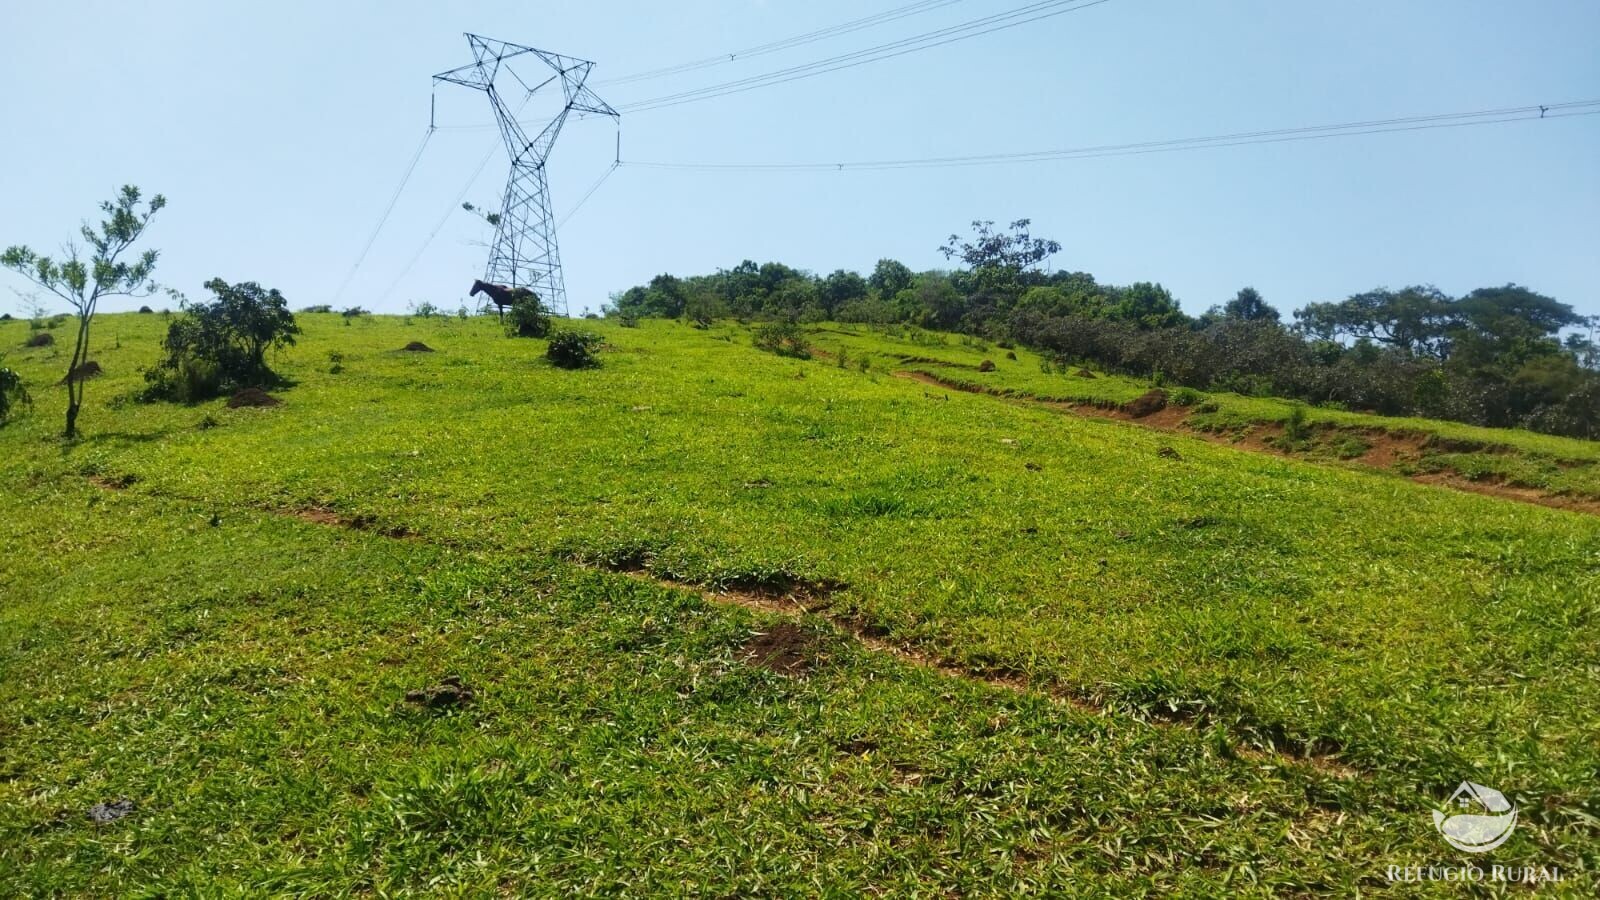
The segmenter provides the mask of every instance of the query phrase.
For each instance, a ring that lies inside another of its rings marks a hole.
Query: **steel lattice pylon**
[[[568,311],[546,169],[547,158],[566,119],[574,111],[608,116],[620,121],[620,115],[584,85],[594,63],[468,33],[467,37],[475,62],[435,75],[434,79],[481,90],[488,96],[510,157],[511,167],[484,281],[533,290],[550,310],[566,315]],[[495,80],[504,72],[511,74],[524,93],[519,108],[540,91],[559,83],[565,102],[562,110],[534,137],[530,140],[502,97]],[[537,57],[554,73],[531,84],[506,63],[511,59],[529,55]]]

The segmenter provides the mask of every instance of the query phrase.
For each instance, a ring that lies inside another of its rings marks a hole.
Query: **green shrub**
[[[10,368],[0,366],[0,424],[4,424],[17,407],[28,404],[30,401],[20,375]]]
[[[333,308],[328,304],[319,304],[303,307],[299,312],[308,314],[331,313]]]
[[[1291,406],[1290,412],[1284,423],[1283,439],[1287,444],[1295,446],[1303,445],[1310,438],[1310,428],[1307,418],[1306,407],[1300,403],[1296,403]]]
[[[259,387],[281,383],[281,379],[265,363],[266,352],[293,344],[300,330],[282,295],[276,289],[264,289],[252,281],[232,285],[214,278],[205,285],[216,296],[212,302],[187,306],[182,316],[170,323],[162,346],[167,355],[144,375],[149,384],[144,397],[192,403],[245,387]]]
[[[552,320],[538,297],[529,292],[520,296],[510,308],[506,321],[507,334],[514,337],[541,338],[551,334]]]
[[[558,330],[551,334],[545,356],[556,366],[567,369],[577,369],[595,367],[599,365],[598,352],[603,339],[598,335],[591,332],[574,330]]]
[[[754,331],[754,345],[758,348],[784,356],[806,359],[811,358],[811,348],[798,324],[790,321],[767,322]]]
[[[1192,388],[1180,387],[1171,392],[1170,401],[1173,405],[1181,407],[1191,407],[1201,402],[1204,396]]]

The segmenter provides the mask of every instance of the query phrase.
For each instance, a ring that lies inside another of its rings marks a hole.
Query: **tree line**
[[[892,259],[880,260],[868,275],[840,269],[823,277],[779,263],[742,262],[731,269],[682,278],[665,274],[612,296],[604,311],[610,316],[683,318],[704,323],[720,317],[913,325],[1017,342],[1069,362],[1202,389],[1284,397],[1390,415],[1413,415],[1588,438],[1600,437],[1600,351],[1592,337],[1598,318],[1583,317],[1567,304],[1518,285],[1489,286],[1454,298],[1428,285],[1370,291],[1293,310],[1290,322],[1250,286],[1198,316],[1186,315],[1172,294],[1158,283],[1101,284],[1088,272],[1042,270],[1061,245],[1032,235],[1025,219],[1000,230],[990,221],[974,222],[971,236],[952,235],[940,249],[956,268],[918,272]]]

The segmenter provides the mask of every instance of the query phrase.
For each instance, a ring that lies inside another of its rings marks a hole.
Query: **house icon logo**
[[[1465,780],[1457,788],[1446,804],[1459,812],[1451,814],[1438,810],[1433,811],[1433,819],[1436,829],[1451,846],[1465,852],[1480,853],[1492,850],[1504,843],[1514,829],[1517,819],[1517,808],[1498,790]]]

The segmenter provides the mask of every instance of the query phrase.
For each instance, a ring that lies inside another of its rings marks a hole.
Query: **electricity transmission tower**
[[[475,62],[433,76],[435,83],[443,81],[483,91],[489,99],[510,158],[511,167],[484,281],[531,289],[549,309],[567,315],[567,300],[557,246],[556,225],[550,201],[546,164],[557,136],[572,111],[608,116],[620,122],[620,114],[585,86],[593,62],[467,33]],[[541,91],[558,84],[565,104],[535,137],[529,138],[505,101],[495,81],[504,73],[509,74],[521,89],[518,110]],[[553,70],[539,78],[524,79],[508,62],[526,56],[534,56]]]

